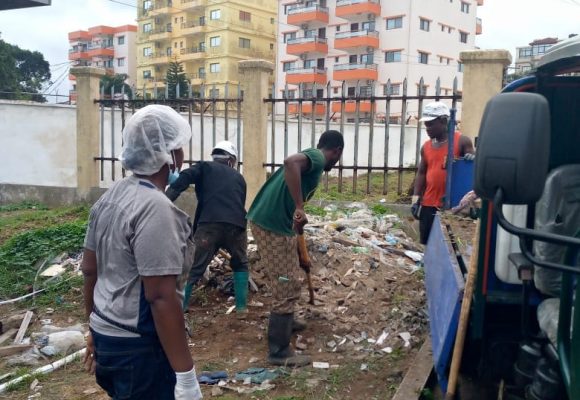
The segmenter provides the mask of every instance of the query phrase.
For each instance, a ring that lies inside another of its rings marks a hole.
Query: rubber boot
[[[293,314],[279,314],[271,313],[269,320],[268,333],[269,356],[267,361],[271,364],[279,366],[296,367],[304,366],[311,363],[311,357],[304,355],[295,355],[290,347],[290,341],[292,333],[293,319]]]
[[[239,318],[244,317],[248,312],[247,307],[248,287],[249,271],[245,271],[243,272],[234,272],[233,275],[234,290],[236,311]]]
[[[193,284],[191,283],[187,283],[185,286],[184,290],[183,301],[183,310],[186,311],[187,311],[189,304],[189,302],[193,288]]]

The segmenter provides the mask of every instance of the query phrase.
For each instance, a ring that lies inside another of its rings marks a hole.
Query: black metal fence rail
[[[416,102],[417,106],[416,116],[421,116],[424,100],[451,101],[451,108],[456,108],[457,102],[462,100],[457,88],[457,80],[455,78],[451,95],[443,94],[438,78],[435,88],[435,95],[426,95],[426,86],[421,78],[416,95],[408,95],[407,79],[402,82],[401,95],[392,95],[392,86],[390,80],[386,83],[384,96],[375,96],[374,86],[370,88],[370,95],[361,95],[361,87],[358,82],[353,96],[345,96],[346,82],[341,83],[341,96],[316,96],[317,90],[316,83],[310,92],[312,96],[304,97],[303,84],[298,85],[298,98],[276,98],[274,89],[272,97],[263,101],[272,104],[272,109],[276,109],[276,104],[283,104],[283,140],[281,141],[276,130],[275,116],[272,120],[270,157],[271,161],[265,165],[272,171],[283,164],[283,159],[276,158],[276,146],[282,144],[284,158],[288,156],[289,146],[289,114],[294,114],[297,121],[297,148],[303,149],[302,134],[306,126],[310,124],[310,147],[316,147],[316,127],[324,124],[324,129],[328,130],[334,125],[339,131],[344,132],[347,114],[353,115],[354,141],[346,145],[345,153],[354,153],[352,165],[345,165],[342,159],[334,169],[338,177],[337,188],[339,192],[344,192],[344,171],[352,171],[352,192],[356,194],[358,174],[361,170],[366,172],[366,193],[371,194],[371,173],[382,170],[382,194],[388,194],[388,172],[397,172],[397,194],[401,195],[403,191],[403,172],[408,171],[416,171],[420,157],[422,125],[418,120],[416,126],[414,166],[404,166],[406,132],[408,125],[408,109],[410,102]],[[389,143],[391,128],[395,125],[400,125],[400,136],[397,166],[390,166],[389,153]],[[361,165],[359,158],[359,143],[364,127],[368,136],[368,151],[366,165]],[[373,145],[377,135],[383,135],[383,162],[373,164]],[[394,118],[393,106],[400,102],[400,117]],[[363,103],[369,111],[365,118],[361,118],[361,107]],[[320,86],[327,94],[331,93],[330,81],[324,86]],[[328,190],[329,174],[325,173],[324,188]],[[309,105],[309,112],[304,113],[305,105]],[[284,94],[290,93],[286,84]],[[294,113],[288,111],[293,105]],[[382,132],[377,132],[377,128],[382,127]],[[351,112],[347,113],[347,104]],[[379,113],[383,118],[376,118]],[[318,113],[323,108],[323,114]],[[332,112],[333,108],[339,111]],[[338,123],[332,121],[338,119]]]
[[[105,99],[105,93],[101,91],[101,98],[94,100],[100,107],[100,154],[93,159],[100,163],[100,180],[105,181],[105,164],[110,162],[111,170],[111,181],[115,181],[117,176],[115,164],[120,161],[117,156],[121,149],[122,143],[122,132],[129,117],[139,109],[151,104],[160,104],[169,106],[184,115],[192,128],[192,134],[194,129],[194,115],[199,121],[199,143],[194,143],[193,135],[188,144],[184,164],[190,165],[204,160],[204,151],[215,146],[218,140],[217,123],[217,118],[224,119],[223,140],[230,140],[230,122],[232,118],[236,121],[235,132],[237,149],[241,149],[242,141],[242,133],[241,110],[243,101],[239,85],[236,85],[237,91],[237,98],[229,98],[203,97],[204,89],[201,89],[201,96],[195,98],[191,96],[184,98],[131,98],[123,93],[116,93],[112,87],[110,97]],[[106,128],[105,117],[106,113],[110,113],[110,123],[109,140],[106,140]],[[211,129],[211,143],[206,143],[205,134],[207,129]],[[193,159],[194,149],[198,145],[200,159]],[[120,126],[115,126],[116,116],[120,112]],[[238,169],[241,169],[243,161],[238,156]],[[211,125],[206,127],[206,120],[209,116]],[[121,168],[121,176],[125,177],[125,170]],[[121,143],[116,143],[116,138],[121,138]],[[105,148],[108,141],[109,149]]]

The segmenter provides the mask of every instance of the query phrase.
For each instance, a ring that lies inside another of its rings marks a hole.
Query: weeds
[[[320,216],[322,217],[326,216],[327,212],[325,211],[323,207],[320,207],[309,204],[308,204],[304,206],[304,208],[305,212],[310,215]]]
[[[49,208],[37,202],[29,201],[22,201],[24,202],[14,204],[0,205],[0,212],[9,212],[23,210],[46,210]]]

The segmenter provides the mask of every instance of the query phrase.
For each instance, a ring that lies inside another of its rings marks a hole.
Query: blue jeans
[[[96,371],[96,381],[108,394],[114,400],[128,399],[133,400],[143,399],[174,400],[175,374],[171,367],[158,339],[142,337],[138,338],[127,338],[106,336],[91,330],[95,347]]]

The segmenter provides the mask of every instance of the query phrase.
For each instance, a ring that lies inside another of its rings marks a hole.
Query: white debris
[[[330,364],[326,362],[316,362],[316,361],[312,363],[313,368],[322,369],[328,369],[330,368]]]
[[[403,333],[399,333],[399,335],[404,342],[405,342],[404,347],[409,347],[410,345],[411,334],[408,332],[401,332]]]
[[[379,337],[376,342],[377,345],[382,345],[388,336],[389,334],[387,332],[383,331],[381,335]]]

